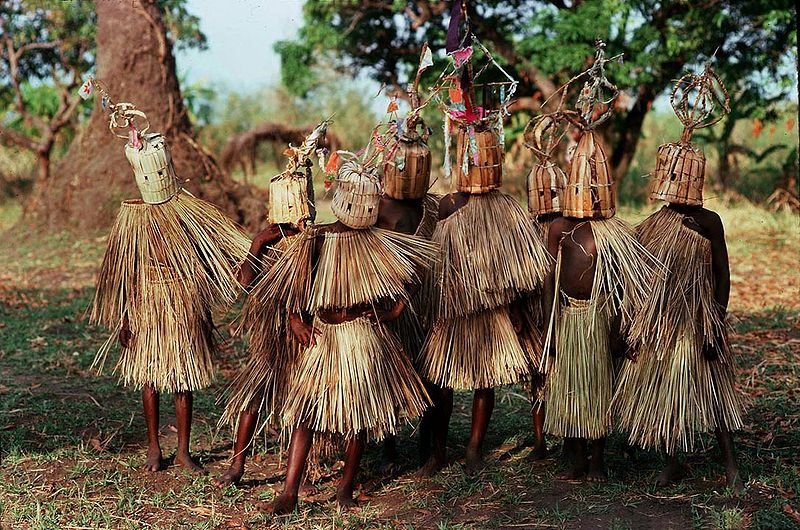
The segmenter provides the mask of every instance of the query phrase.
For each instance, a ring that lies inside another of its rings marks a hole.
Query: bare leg
[[[671,455],[667,455],[667,461],[666,465],[656,479],[656,487],[664,487],[680,480],[683,475],[685,469],[681,465],[676,454]]]
[[[235,439],[232,461],[227,471],[221,476],[214,481],[217,486],[223,487],[233,484],[238,484],[244,472],[247,451],[253,440],[258,414],[248,410],[240,414],[238,426]]]
[[[424,465],[428,461],[431,456],[431,451],[433,430],[433,425],[435,421],[435,412],[433,408],[430,408],[423,413],[419,426],[419,440],[418,453],[420,465]],[[435,385],[426,382],[425,387],[429,395],[433,398],[439,390]]]
[[[193,460],[190,454],[189,447],[192,420],[193,396],[192,392],[180,392],[175,394],[175,405],[177,425],[178,445],[175,459],[175,463],[194,473],[205,473],[205,470]]]
[[[566,472],[560,475],[559,478],[567,480],[573,480],[581,478],[586,474],[587,464],[587,440],[580,438],[565,438],[564,443],[565,452],[568,452],[572,461],[570,465],[570,469]]]
[[[380,468],[380,473],[384,475],[388,475],[396,468],[397,462],[397,450],[396,435],[387,435],[383,442],[382,455],[382,460]]]
[[[159,442],[159,407],[160,403],[159,394],[152,385],[145,385],[142,390],[143,407],[147,431],[148,445],[148,451],[145,463],[143,467],[145,470],[153,472],[164,469],[164,464],[161,450]]]
[[[288,457],[286,477],[284,489],[280,496],[274,500],[271,508],[273,513],[279,515],[289,513],[294,510],[297,504],[298,493],[303,476],[303,472],[305,467],[308,455],[311,448],[313,437],[313,432],[306,426],[298,426],[292,434],[288,452]]]
[[[734,496],[741,496],[744,492],[744,483],[740,475],[735,452],[735,448],[731,432],[724,428],[715,430],[715,434],[721,451],[726,469],[727,487],[733,492]]]
[[[537,461],[546,458],[547,454],[547,448],[543,428],[545,417],[545,403],[540,401],[535,404],[532,409],[532,420],[534,435],[534,443],[532,451],[528,457],[529,460]]]
[[[592,452],[587,475],[587,480],[594,482],[607,482],[608,478],[604,463],[604,451],[606,439],[604,438],[600,438],[592,441]]]
[[[356,502],[353,498],[354,483],[365,444],[365,434],[361,433],[356,437],[350,440],[347,447],[345,459],[345,464],[342,477],[337,487],[336,500],[340,507],[347,509],[357,506]]]
[[[472,419],[470,439],[466,448],[466,467],[468,472],[473,473],[479,471],[484,465],[482,453],[482,447],[494,407],[495,401],[495,394],[494,389],[479,389],[474,392],[472,412]]]
[[[433,393],[434,401],[434,407],[429,410],[432,439],[432,449],[431,454],[428,460],[419,471],[420,476],[431,476],[443,468],[447,462],[447,456],[446,449],[450,418],[452,413],[453,403],[453,389],[440,388]]]

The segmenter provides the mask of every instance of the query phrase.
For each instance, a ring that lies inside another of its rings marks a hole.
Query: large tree
[[[46,87],[65,71],[65,53],[79,55],[69,70],[69,81],[58,84],[62,104],[73,114],[78,106],[76,89],[92,64],[96,65],[96,77],[102,80],[115,100],[132,102],[149,116],[152,130],[167,135],[178,175],[188,180],[187,188],[195,194],[216,204],[240,222],[254,227],[263,215],[263,201],[251,188],[238,184],[220,170],[213,158],[196,141],[176,76],[173,46],[203,45],[205,37],[199,32],[198,20],[186,12],[183,0],[144,0],[60,3],[12,0],[13,5],[20,8],[17,20],[34,20],[38,25],[6,24],[4,36],[16,43],[16,49],[26,51],[28,78],[40,79]],[[99,96],[94,100],[91,115],[63,158],[51,170],[38,172],[26,214],[30,220],[58,226],[91,228],[105,225],[111,220],[120,199],[138,196],[132,174],[123,152],[123,142],[108,131],[108,111],[102,108]],[[75,35],[68,31],[65,36],[73,36],[76,43],[68,46],[55,30],[61,19],[72,8],[77,9],[76,19],[84,21],[83,33]],[[40,126],[16,132],[17,136],[26,134],[40,144],[48,129]],[[37,119],[31,111],[21,117],[36,126]],[[45,56],[39,51],[51,51],[56,56]],[[19,94],[12,77],[12,92]]]
[[[656,98],[687,68],[698,68],[716,52],[716,66],[727,82],[757,82],[765,76],[781,81],[792,74],[784,69],[787,55],[796,44],[796,15],[793,2],[786,0],[702,0],[697,2],[649,0],[468,0],[467,4],[472,30],[520,80],[519,99],[513,110],[533,112],[566,80],[586,66],[596,37],[607,41],[609,54],[625,53],[624,63],[610,69],[609,76],[631,96],[604,133],[613,147],[611,159],[618,180],[625,174],[635,153],[644,118]],[[282,56],[283,82],[298,93],[311,91],[319,81],[314,78],[314,67],[320,61],[332,61],[346,71],[363,71],[398,94],[413,74],[422,42],[428,41],[433,49],[443,49],[451,2],[442,0],[309,0],[304,7],[304,24],[296,40],[280,42],[275,48]]]

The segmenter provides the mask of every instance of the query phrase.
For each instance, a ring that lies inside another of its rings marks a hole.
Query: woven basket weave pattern
[[[332,211],[339,221],[351,228],[358,229],[368,228],[377,222],[380,199],[382,192],[375,168],[367,168],[353,161],[348,161],[339,169],[337,186],[331,205]]]
[[[703,151],[689,143],[669,143],[659,146],[656,165],[651,186],[650,198],[674,203],[692,205],[703,205],[703,187],[705,164],[705,157]]]
[[[612,177],[606,154],[601,144],[592,131],[586,131],[581,137],[575,150],[570,171],[566,190],[563,196],[563,208],[562,213],[566,216],[577,218],[611,218],[615,213],[615,201]]]
[[[457,190],[474,194],[486,193],[501,186],[503,173],[504,149],[496,132],[490,129],[484,130],[475,130],[475,139],[477,164],[473,158],[470,148],[470,140],[468,131],[462,127],[458,128],[457,139],[456,163],[457,171]],[[463,160],[465,156],[469,158],[467,162],[468,170],[465,174],[463,170]]]
[[[133,169],[137,185],[143,200],[149,204],[159,204],[169,201],[181,188],[172,161],[170,152],[164,137],[157,133],[147,134],[143,139],[143,145],[140,150],[126,144],[125,153]]]
[[[387,196],[396,199],[420,199],[425,197],[429,187],[431,167],[431,153],[429,148],[422,138],[418,136],[413,137],[403,136],[400,141],[393,161],[384,164],[384,191]]]

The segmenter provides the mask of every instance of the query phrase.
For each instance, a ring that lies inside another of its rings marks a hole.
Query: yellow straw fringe
[[[683,225],[683,215],[664,207],[644,221],[638,229],[642,243],[669,267],[670,272],[665,280],[656,281],[649,302],[634,325],[651,331],[643,337],[636,362],[625,361],[612,405],[621,429],[630,432],[630,442],[647,448],[662,449],[673,455],[677,450],[691,451],[695,443],[695,432],[710,432],[717,428],[737,429],[742,428],[743,396],[735,387],[735,368],[725,335],[725,324],[713,296],[710,241]],[[703,357],[704,344],[715,344],[723,354],[711,362]]]
[[[124,349],[116,369],[125,383],[139,387],[152,383],[158,391],[173,392],[199,389],[209,385],[213,374],[211,363],[213,312],[223,310],[234,301],[239,291],[235,275],[235,265],[246,257],[249,243],[245,235],[215,207],[183,191],[167,202],[157,205],[146,204],[139,200],[123,202],[111,232],[99,275],[90,320],[112,329],[113,333],[97,354],[93,366],[101,371],[108,353],[116,342],[116,336],[126,316],[134,339],[131,348]]]
[[[246,411],[259,413],[259,420],[256,435],[268,425],[279,427],[282,406],[286,398],[288,384],[301,349],[292,334],[288,324],[288,315],[284,306],[274,300],[263,297],[264,281],[258,281],[244,304],[240,321],[240,329],[246,332],[249,344],[246,364],[239,370],[224,395],[226,405],[219,422],[220,426],[228,423],[236,432],[240,414]],[[262,264],[268,270],[293,243],[304,236],[300,234],[282,239],[265,253]],[[259,276],[264,280],[265,272]]]
[[[313,324],[319,333],[316,337],[316,344],[305,351],[293,376],[284,410],[284,425],[289,427],[305,424],[317,432],[342,434],[346,439],[366,430],[371,438],[378,440],[395,432],[401,422],[409,421],[421,415],[430,402],[423,384],[398,340],[382,325],[364,318],[360,318],[341,324],[328,324],[318,320]]]
[[[597,248],[596,272],[593,284],[591,299],[599,301],[606,300],[611,304],[610,314],[614,315],[619,314],[621,319],[620,332],[633,344],[639,344],[650,331],[634,324],[635,319],[640,318],[646,305],[655,281],[666,277],[666,270],[663,264],[639,243],[631,226],[623,220],[614,217],[607,219],[589,221]]]
[[[441,245],[441,261],[437,264],[428,287],[432,293],[431,304],[434,320],[468,316],[477,312],[506,305],[541,285],[552,261],[538,232],[533,226],[526,212],[519,206],[514,198],[495,190],[486,194],[470,196],[468,203],[446,219],[439,222],[433,236],[433,241]]]
[[[438,222],[438,212],[441,196],[428,193],[423,199],[423,217],[414,235],[427,239],[431,239]]]
[[[613,365],[609,348],[609,336],[612,317],[608,312],[608,304],[599,303],[595,300],[578,300],[563,296],[567,305],[558,304],[557,313],[556,356],[548,360],[549,367],[544,393],[547,406],[544,428],[546,432],[559,436],[595,439],[604,437],[611,431],[611,417],[609,411],[613,389]]]
[[[533,362],[530,352],[523,348],[512,326],[507,307],[502,307],[466,316],[442,320],[434,324],[424,347],[418,365],[421,373],[425,378],[442,387],[458,389],[470,389],[487,388],[519,382],[528,376]]]
[[[729,358],[729,347],[726,338],[726,325],[722,317],[723,313],[714,299],[714,291],[710,242],[703,236],[683,225],[683,215],[665,207],[643,221],[637,228],[637,235],[644,246],[663,262],[669,272],[665,280],[653,282],[653,292],[640,317],[636,319],[635,333],[642,338],[643,349],[658,355],[659,359],[673,351],[680,336],[687,334],[701,337],[706,343],[715,345],[722,354],[723,360]]]
[[[430,268],[436,258],[436,246],[427,240],[414,236],[372,227],[368,229],[339,233],[327,232],[320,236],[324,238],[316,270],[316,276],[311,291],[311,298],[306,308],[312,313],[322,309],[337,308],[348,308],[381,300],[394,300],[407,298],[407,285],[421,283],[421,272]]]
[[[712,432],[720,426],[732,431],[742,428],[743,403],[741,394],[735,389],[735,372],[729,363],[705,360],[702,353],[702,340],[687,334],[681,336],[668,356],[660,360],[651,352],[643,352],[636,362],[626,361],[623,366],[614,398],[613,408],[620,430],[628,432],[630,443],[649,449],[664,450],[670,455],[679,450],[692,451],[696,440],[695,432]]]

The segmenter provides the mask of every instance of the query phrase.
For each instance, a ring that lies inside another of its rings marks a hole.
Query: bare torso
[[[554,220],[550,227],[548,239],[548,249],[554,257],[561,253],[561,272],[559,280],[559,289],[567,296],[578,299],[587,299],[591,297],[597,258],[597,250],[590,224],[587,219],[578,219],[566,217],[559,217]]]

